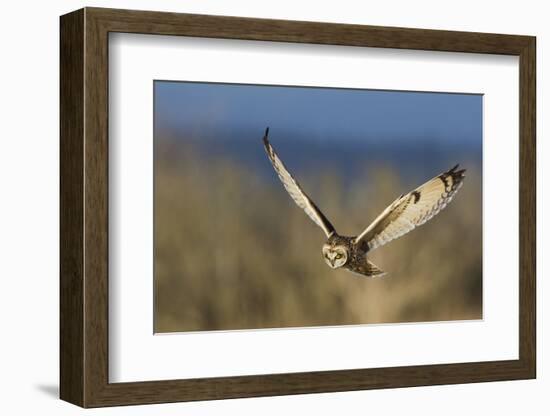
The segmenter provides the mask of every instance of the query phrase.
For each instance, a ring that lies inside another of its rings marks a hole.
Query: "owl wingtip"
[[[465,176],[466,169],[463,169],[457,170],[459,166],[459,164],[456,164],[450,171],[450,172],[460,178],[464,178]]]
[[[268,126],[265,130],[265,132],[263,138],[264,145],[266,145],[267,146],[269,142],[268,139],[269,132],[269,128]]]
[[[456,170],[459,168],[459,164],[457,164],[452,168],[447,172],[447,173],[460,178],[464,178],[465,176],[466,169],[464,169]]]

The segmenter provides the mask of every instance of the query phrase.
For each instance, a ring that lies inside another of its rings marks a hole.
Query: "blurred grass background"
[[[154,224],[155,332],[219,330],[480,319],[482,315],[482,181],[478,163],[458,160],[468,169],[464,185],[450,205],[432,220],[410,233],[371,253],[368,258],[389,274],[379,279],[362,278],[343,270],[331,270],[322,260],[321,247],[325,239],[323,232],[296,206],[271,171],[269,179],[222,151],[205,157],[204,152],[185,139],[176,141],[156,135],[155,140],[155,215]],[[343,235],[357,235],[395,198],[452,166],[444,164],[426,177],[410,176],[386,163],[366,163],[352,175],[342,176],[338,170],[316,164],[310,160],[301,167],[296,175],[301,185]],[[256,141],[246,144],[263,152],[259,136]],[[262,156],[264,169],[271,170],[267,158]],[[296,173],[296,166],[288,165],[291,172]]]

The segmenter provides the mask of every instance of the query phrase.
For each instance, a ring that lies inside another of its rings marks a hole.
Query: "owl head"
[[[324,259],[328,266],[334,269],[341,267],[346,264],[349,255],[347,246],[341,245],[337,245],[333,246],[329,244],[324,244],[322,250]]]

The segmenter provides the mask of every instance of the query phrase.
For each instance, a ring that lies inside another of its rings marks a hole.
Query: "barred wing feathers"
[[[265,149],[273,167],[288,193],[298,206],[303,209],[308,216],[321,228],[329,238],[335,231],[333,226],[320,210],[301,188],[297,181],[292,176],[288,171],[278,156],[268,140],[269,127],[267,128],[263,140]]]
[[[407,194],[399,197],[378,216],[355,240],[356,244],[368,244],[368,249],[373,250],[395,239],[400,237],[429,220],[439,213],[453,198],[462,185],[465,170],[457,170],[458,164],[451,169],[434,178]]]

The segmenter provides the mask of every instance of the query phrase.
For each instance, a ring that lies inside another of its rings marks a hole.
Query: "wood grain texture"
[[[520,359],[528,369],[532,378],[536,378],[536,41],[533,37],[528,45],[523,49],[520,55],[520,144],[519,148],[520,154],[520,221],[519,225],[520,241],[519,275],[520,279],[520,323]]]
[[[241,39],[338,45],[375,47],[497,54],[509,54],[518,55],[529,42],[530,37],[525,36],[434,30],[357,25],[250,18],[143,11],[135,11],[94,8],[87,8],[86,11],[108,31],[117,32],[233,39]]]
[[[83,154],[84,122],[83,105],[84,81],[83,77],[84,59],[84,11],[78,11],[61,19],[60,28],[60,189],[60,398],[82,406],[84,395],[83,389],[85,372],[83,355],[84,343],[84,324],[83,257],[84,253],[83,240],[84,235],[83,222],[84,213],[82,208],[84,191],[83,182],[84,161]]]
[[[108,219],[108,37],[108,33],[100,28],[100,22],[85,11],[85,42],[86,48],[84,52],[86,65],[84,69],[85,89],[85,106],[84,151],[85,166],[84,179],[85,188],[84,205],[85,216],[84,225],[85,244],[84,271],[85,275],[84,284],[86,297],[84,306],[85,316],[85,361],[86,365],[85,390],[85,407],[96,401],[108,379]]]
[[[536,373],[535,296],[535,104],[535,38],[526,36],[458,32],[213,16],[90,8],[86,8],[61,17],[61,375],[61,398],[84,407],[90,407],[340,391],[534,378]],[[520,340],[518,360],[334,371],[126,383],[108,383],[108,52],[108,32],[117,32],[357,46],[516,55],[520,58],[520,268]]]

